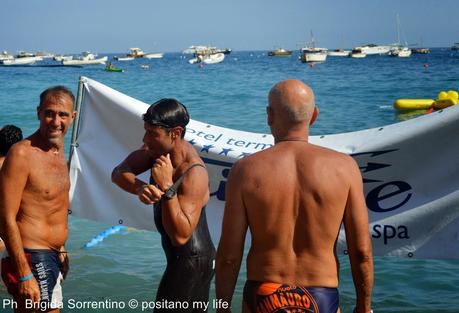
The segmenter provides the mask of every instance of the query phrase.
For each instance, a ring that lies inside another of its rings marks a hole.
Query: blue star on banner
[[[222,148],[222,151],[218,154],[221,155],[223,154],[228,155],[229,152],[234,150],[230,148]]]
[[[189,140],[191,141],[187,141],[191,144],[194,145],[196,144],[196,141],[193,139]]]
[[[251,155],[251,153],[243,152],[237,157],[239,158],[243,158],[247,156]]]
[[[208,153],[209,153],[209,150],[215,146],[212,145],[204,145],[202,149],[201,148],[200,152],[204,152],[204,151]]]

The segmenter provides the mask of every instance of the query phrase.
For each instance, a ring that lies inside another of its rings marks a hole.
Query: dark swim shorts
[[[24,249],[27,260],[34,276],[38,283],[40,291],[41,302],[40,307],[43,308],[59,308],[62,304],[62,294],[61,283],[63,277],[60,271],[60,267],[59,252],[54,250],[42,249]],[[1,260],[1,275],[9,293],[16,299],[19,283],[19,278],[14,271],[14,268],[9,257],[6,257]]]
[[[290,286],[286,284],[272,283],[266,283],[248,280],[244,287],[243,300],[247,305],[252,313],[262,313],[283,312],[298,313],[309,312],[307,313],[317,312],[326,313],[337,312],[339,305],[339,296],[337,288],[311,287]]]

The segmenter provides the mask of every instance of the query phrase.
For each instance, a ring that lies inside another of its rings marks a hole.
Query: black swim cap
[[[154,103],[150,106],[146,112],[142,117],[144,122],[148,123],[155,126],[160,126],[166,128],[171,128],[179,126],[184,129],[183,135],[184,135],[186,126],[189,122],[190,119],[189,114],[186,108],[182,103],[175,99],[168,98],[164,98]]]

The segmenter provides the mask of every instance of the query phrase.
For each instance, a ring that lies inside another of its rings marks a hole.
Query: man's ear
[[[313,125],[313,124],[316,120],[319,114],[319,110],[317,106],[315,106],[314,109],[314,111],[309,124],[310,126]]]
[[[271,126],[273,123],[273,112],[272,107],[268,106],[266,107],[267,113],[267,122],[268,126]]]
[[[179,127],[175,127],[171,130],[172,138],[173,139],[181,138],[181,136],[183,132],[183,128]]]

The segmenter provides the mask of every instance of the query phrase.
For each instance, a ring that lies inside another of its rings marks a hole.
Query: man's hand
[[[33,303],[36,303],[40,301],[40,292],[37,280],[33,276],[32,278],[24,282],[19,282],[18,291],[18,297],[25,305],[25,300],[30,298]]]
[[[164,192],[173,185],[173,181],[172,177],[173,173],[173,168],[169,154],[165,155],[167,156],[162,156],[157,159],[155,164],[152,168],[152,176],[155,181]]]
[[[158,188],[153,185],[144,185],[140,187],[136,190],[136,192],[138,197],[141,202],[147,205],[150,205],[155,203],[159,201],[164,193]]]

